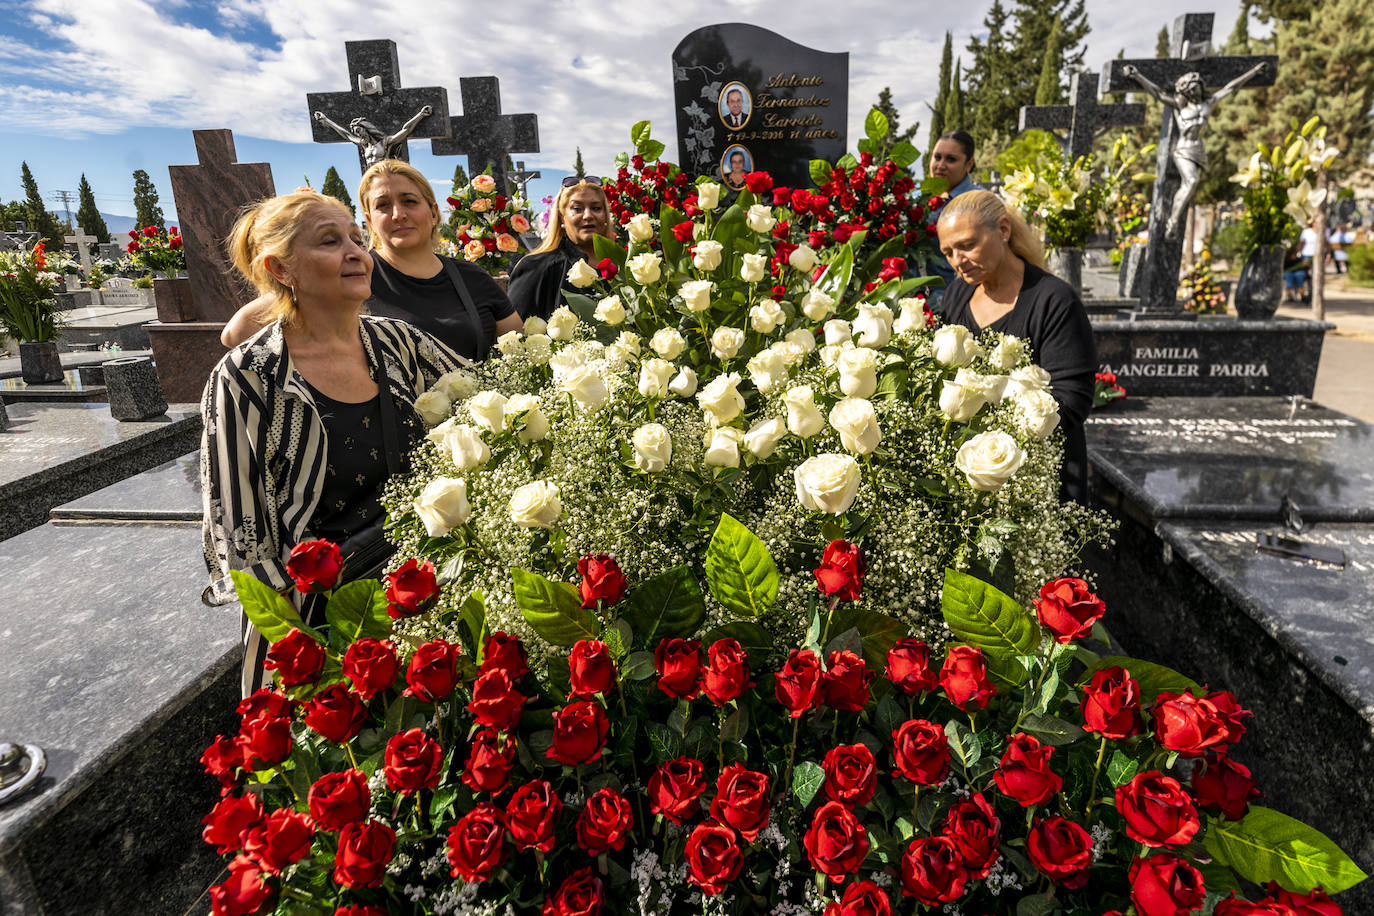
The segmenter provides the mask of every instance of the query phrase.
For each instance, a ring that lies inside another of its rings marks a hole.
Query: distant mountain
[[[127,237],[127,233],[135,228],[135,217],[103,212],[100,214],[111,234],[117,240]]]

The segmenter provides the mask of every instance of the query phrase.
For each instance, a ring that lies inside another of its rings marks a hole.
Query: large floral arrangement
[[[1237,173],[1230,179],[1241,186],[1244,209],[1242,215],[1248,248],[1293,243],[1327,197],[1326,188],[1316,186],[1320,177],[1332,160],[1339,155],[1339,149],[1325,142],[1326,128],[1315,115],[1299,128],[1295,118],[1292,128],[1281,144],[1270,148],[1261,143],[1255,153],[1239,165]]]
[[[129,231],[130,240],[125,248],[137,269],[159,272],[168,277],[173,277],[186,268],[186,259],[182,239],[176,226],[171,226],[165,229],[157,226],[149,226]]]
[[[615,176],[604,181],[603,187],[609,203],[611,219],[624,226],[634,217],[641,214],[657,217],[664,206],[681,209],[694,190],[688,175],[675,164],[660,158],[665,149],[664,144],[651,136],[651,123],[647,120],[636,123],[630,130],[634,153],[620,153],[615,160],[617,168]]]
[[[1019,169],[1005,180],[1001,193],[1008,205],[1020,209],[1027,220],[1043,228],[1047,246],[1052,249],[1082,247],[1103,224],[1102,205],[1106,192],[1101,184],[1095,184],[1091,173],[1092,157],[1081,157],[1071,163],[1052,145],[1034,166]]]
[[[1199,314],[1225,314],[1227,307],[1227,299],[1225,291],[1213,276],[1211,251],[1205,245],[1194,262],[1186,271],[1180,283],[1180,296],[1184,301],[1184,309]]]
[[[450,236],[458,256],[476,264],[493,276],[508,272],[520,247],[520,236],[531,231],[532,223],[527,200],[502,193],[488,169],[448,197],[447,202],[452,209],[447,224],[442,231],[445,236]]]
[[[48,342],[57,340],[60,335],[61,320],[57,295],[62,285],[60,260],[47,256],[44,242],[38,242],[32,249],[0,252],[0,330],[18,342]]]

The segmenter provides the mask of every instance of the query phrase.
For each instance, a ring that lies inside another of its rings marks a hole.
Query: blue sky
[[[307,175],[316,187],[333,164],[351,188],[360,176],[353,146],[311,143],[305,92],[344,90],[347,80],[344,41],[390,37],[398,46],[402,86],[446,86],[452,114],[460,113],[459,76],[497,75],[505,113],[534,112],[540,117],[541,152],[517,157],[544,174],[530,189],[536,201],[570,171],[579,145],[589,170],[606,172],[615,154],[628,147],[628,126],[646,117],[674,155],[669,56],[684,34],[701,25],[739,20],[765,26],[813,48],[850,52],[851,146],[869,106],[886,85],[905,120],[928,121],[926,104],[935,94],[943,32],[952,30],[956,52],[979,30],[990,0],[973,3],[786,0],[676,4],[579,0],[515,0],[499,7],[469,0],[213,0],[0,0],[0,199],[21,198],[20,161],[27,161],[50,207],[60,212],[56,190],[75,190],[84,172],[104,212],[132,214],[132,170],[147,169],[169,214],[175,209],[166,166],[195,162],[192,128],[232,128],[239,161],[269,161],[279,191],[291,190]],[[1183,12],[1215,11],[1214,42],[1224,41],[1240,11],[1236,0],[1205,7],[1193,0],[1168,0],[1126,5],[1109,0],[1089,0],[1088,64],[1097,70],[1121,48],[1130,56],[1151,56],[1158,29]],[[433,181],[442,200],[459,157],[433,157],[424,140],[410,145],[412,161]]]

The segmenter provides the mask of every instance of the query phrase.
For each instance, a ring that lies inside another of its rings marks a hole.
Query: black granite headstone
[[[539,153],[538,123],[536,114],[505,115],[501,113],[499,82],[495,76],[460,78],[460,88],[464,115],[451,118],[450,130],[443,139],[433,140],[431,145],[434,156],[467,154],[469,176],[477,176],[490,168],[498,187],[509,193],[505,163],[510,153]]]
[[[165,414],[168,407],[152,360],[147,357],[127,357],[108,361],[102,364],[111,413],[115,419],[123,421],[139,421],[151,419]]]
[[[1065,132],[1060,142],[1066,147],[1071,162],[1090,154],[1094,139],[1099,132],[1113,127],[1138,125],[1144,121],[1147,106],[1140,103],[1105,105],[1099,104],[1098,75],[1076,72],[1071,76],[1070,93],[1072,104],[1047,106],[1023,106],[1020,110],[1019,130],[1036,129]]]
[[[769,171],[779,185],[810,186],[809,164],[814,158],[834,162],[846,152],[848,107],[848,53],[816,51],[769,30],[740,22],[706,26],[687,34],[672,53],[680,166],[691,175],[708,175],[720,180],[731,170],[731,156],[742,151],[745,170]]]

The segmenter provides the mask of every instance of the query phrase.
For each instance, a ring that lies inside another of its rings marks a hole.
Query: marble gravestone
[[[833,163],[847,152],[849,54],[817,51],[769,30],[740,22],[701,27],[686,35],[671,53],[680,165],[691,175],[708,175],[722,181],[731,168],[731,157],[738,151],[744,153],[744,171],[763,170],[770,172],[778,185],[810,186],[809,164],[814,158]]]
[[[1020,110],[1019,130],[1037,129],[1063,132],[1062,137],[1057,134],[1072,163],[1090,154],[1095,137],[1101,132],[1114,127],[1139,125],[1144,122],[1147,107],[1141,103],[1102,105],[1099,101],[1099,77],[1095,74],[1076,72],[1071,76],[1070,93],[1072,104],[1048,106],[1023,106]]]
[[[509,195],[510,188],[506,167],[507,158],[513,153],[536,153],[540,150],[537,114],[502,115],[498,79],[493,76],[459,78],[463,115],[451,118],[450,131],[446,138],[431,140],[432,153],[437,156],[467,155],[467,173],[471,177],[481,174],[489,169],[498,189]]]

